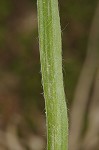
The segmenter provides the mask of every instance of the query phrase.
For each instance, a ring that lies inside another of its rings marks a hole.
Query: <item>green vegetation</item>
[[[40,82],[41,80],[40,66],[38,45],[37,20],[36,14],[37,0],[19,0],[21,1],[12,0],[6,1],[8,0],[1,0],[0,3],[0,74],[4,74],[11,73],[14,77],[14,75],[18,77],[19,83],[16,87],[17,91],[16,94],[19,98],[20,107],[24,116],[25,116],[29,125],[34,127],[36,123],[35,117],[35,113],[34,108],[37,107],[37,110],[40,110],[40,114],[38,118],[45,115],[44,104],[44,100],[42,92],[42,86]],[[82,68],[82,65],[85,59],[88,41],[91,24],[98,0],[74,0],[59,0],[59,4],[62,32],[61,30],[62,35],[63,47],[63,65],[64,85],[66,93],[68,107],[69,111],[71,104],[74,97],[75,90],[80,72]],[[49,60],[52,52],[49,51],[47,62],[51,64],[49,70],[54,70],[54,69],[55,65],[53,67],[52,65],[58,54],[59,54],[61,58],[61,54],[57,53],[53,50],[53,58],[52,62]],[[46,29],[51,30],[46,37],[51,38],[53,33],[51,27],[52,23],[51,22]],[[55,44],[61,52],[61,47],[57,45],[61,42],[56,41],[50,41]],[[50,46],[49,40],[43,39],[44,42],[48,44],[47,46],[51,49],[52,45]],[[38,134],[41,126],[40,122],[37,128]],[[53,78],[52,74],[48,76],[50,80]],[[54,90],[55,87],[51,85],[52,86],[51,90]],[[45,19],[45,22],[47,25],[49,21],[50,23],[50,18],[47,23]],[[55,69],[57,71],[61,70],[61,68],[59,70],[59,64],[58,69]],[[25,24],[26,29],[22,29]],[[48,9],[47,8],[44,4],[44,9]],[[47,68],[45,64],[45,72]],[[0,108],[0,112],[4,108]],[[57,32],[57,37],[60,36]],[[45,135],[45,132],[40,135]],[[46,10],[44,14],[46,17]],[[54,31],[56,32],[56,27]],[[60,61],[56,63],[58,63],[58,65]],[[60,31],[60,26],[59,29]],[[60,100],[61,102],[61,97]],[[42,19],[43,22],[43,18]]]
[[[61,34],[60,21],[58,7],[58,1],[56,0],[49,0],[51,1],[45,0],[38,0],[38,11],[39,31],[40,51],[41,68],[42,78],[42,82],[44,91],[45,103],[46,112],[47,140],[47,149],[50,150],[67,150],[68,148],[68,127],[67,110],[65,101],[65,97],[63,85],[62,63],[62,54],[61,49],[62,51],[61,42]]]

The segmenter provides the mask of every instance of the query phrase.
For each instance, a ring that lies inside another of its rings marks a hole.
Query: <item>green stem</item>
[[[62,64],[62,56],[61,52],[62,48],[61,43],[61,35],[60,20],[58,6],[58,0],[38,0],[38,15],[39,33],[40,53],[41,68],[42,76],[42,81],[44,92],[45,104],[46,110],[46,114],[47,134],[47,149],[50,150],[67,150],[68,146],[68,127],[67,110],[65,101],[65,97],[63,83]]]

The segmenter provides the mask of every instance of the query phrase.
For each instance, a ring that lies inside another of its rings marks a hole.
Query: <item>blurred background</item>
[[[42,150],[46,149],[46,137],[45,114],[44,102],[43,93],[41,82],[41,77],[40,68],[38,35],[37,18],[37,0],[0,0],[0,150]],[[99,150],[99,81],[99,11],[99,0],[59,0],[59,6],[60,12],[62,33],[63,45],[63,64],[64,84],[66,95],[66,99],[68,107],[69,125],[69,150]]]

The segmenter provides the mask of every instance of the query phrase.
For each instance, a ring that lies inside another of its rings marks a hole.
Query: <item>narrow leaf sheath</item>
[[[41,66],[42,80],[45,101],[46,113],[47,136],[47,150],[67,150],[68,144],[68,126],[67,113],[67,109],[65,101],[65,97],[63,83],[62,64],[62,56],[61,52],[62,48],[61,43],[61,33],[60,22],[58,6],[58,0],[38,0],[38,17],[39,35],[40,55]]]

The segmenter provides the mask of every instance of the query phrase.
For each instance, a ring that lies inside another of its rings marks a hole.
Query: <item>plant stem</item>
[[[60,20],[58,6],[58,0],[38,0],[38,14],[39,34],[40,54],[41,67],[42,77],[42,81],[44,93],[46,111],[46,115],[47,133],[47,149],[50,150],[67,150],[68,146],[68,124],[67,113],[67,109],[65,101],[65,97],[63,83],[62,64],[62,56],[61,52],[62,48],[61,43],[61,35]]]

